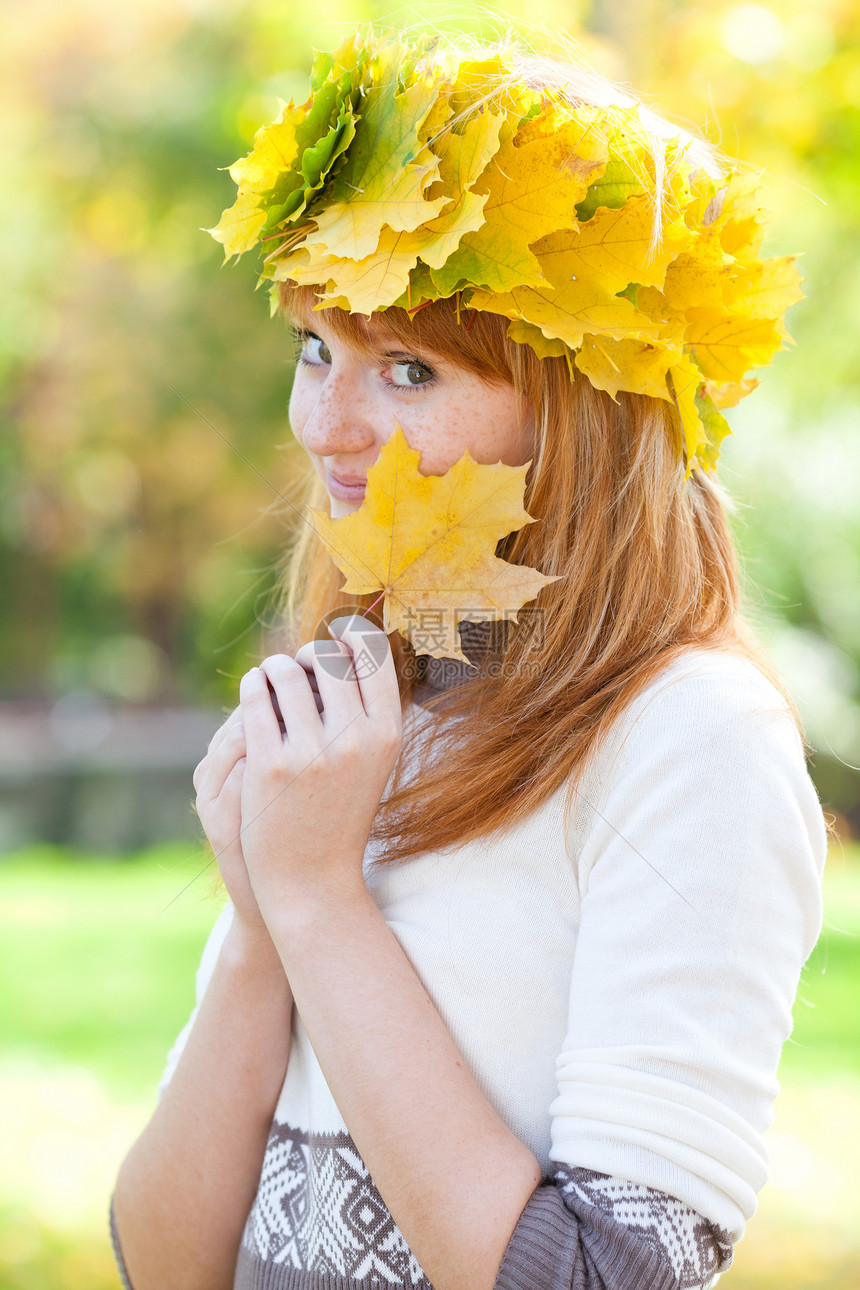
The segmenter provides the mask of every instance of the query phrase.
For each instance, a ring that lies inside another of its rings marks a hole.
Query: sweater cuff
[[[553,1178],[544,1178],[527,1203],[507,1247],[493,1290],[642,1290],[707,1290],[732,1261],[732,1250],[723,1233],[678,1200],[659,1191],[584,1169],[559,1166]]]

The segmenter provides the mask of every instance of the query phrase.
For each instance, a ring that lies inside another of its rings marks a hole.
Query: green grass
[[[0,863],[0,1030],[8,1050],[42,1065],[79,1064],[92,1071],[115,1097],[128,1102],[149,1095],[163,1065],[165,1053],[193,1006],[194,975],[203,942],[219,908],[211,868],[197,878],[207,861],[180,847],[168,847],[123,862],[104,863],[40,848]]]
[[[193,1006],[195,971],[203,944],[220,905],[211,868],[187,846],[173,846],[112,864],[41,847],[0,861],[0,1095],[4,1108],[4,1132],[0,1139],[0,1290],[115,1290],[119,1286],[107,1237],[105,1210],[118,1163],[150,1113],[165,1055]]]
[[[0,1137],[0,1290],[117,1290],[106,1234],[105,1209],[118,1162],[151,1111],[166,1052],[190,1013],[199,952],[220,905],[211,869],[196,878],[205,861],[184,847],[171,847],[113,864],[42,848],[0,860],[0,1093],[8,1126]],[[833,849],[825,878],[825,929],[803,975],[793,1029],[780,1070],[781,1093],[769,1139],[772,1155],[771,1180],[762,1193],[760,1209],[736,1253],[736,1265],[722,1283],[730,1290],[848,1290],[860,1283],[860,1239],[855,1232],[860,1203],[853,1144],[860,1139],[860,847],[846,854]]]

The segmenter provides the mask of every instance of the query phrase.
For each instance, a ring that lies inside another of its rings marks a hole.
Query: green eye
[[[422,364],[415,362],[402,362],[391,365],[391,379],[393,384],[403,387],[413,387],[428,383],[433,380],[434,376],[433,372]]]
[[[308,362],[314,365],[331,365],[331,355],[329,349],[321,339],[308,332],[303,338],[303,358]]]

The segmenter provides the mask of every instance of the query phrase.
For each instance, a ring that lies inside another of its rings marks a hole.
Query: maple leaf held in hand
[[[439,610],[439,630],[429,650],[422,636],[419,652],[468,661],[460,648],[456,624],[466,618],[499,619],[514,614],[545,585],[558,579],[526,566],[510,564],[494,555],[498,540],[534,521],[522,505],[528,463],[514,468],[500,462],[489,466],[475,462],[468,451],[442,476],[423,476],[419,471],[420,452],[410,447],[398,423],[393,436],[382,446],[379,457],[368,472],[366,496],[358,512],[335,519],[314,508],[310,512],[319,535],[337,565],[347,578],[343,590],[357,595],[384,591],[383,624],[386,633],[397,630],[410,641],[413,628],[420,627],[422,614]]]

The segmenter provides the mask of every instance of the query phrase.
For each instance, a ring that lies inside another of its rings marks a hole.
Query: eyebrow
[[[389,361],[396,361],[411,362],[420,365],[425,365],[425,360],[421,359],[417,354],[398,351],[384,353],[379,356]]]
[[[435,363],[439,363],[444,361],[441,357],[437,359],[433,354],[432,361],[423,359],[413,352],[401,351],[386,351],[374,349],[369,345],[360,347],[362,351],[374,358],[389,362],[411,362],[423,366],[431,366]],[[300,339],[311,338],[317,339],[324,343],[323,338],[309,328],[302,326],[296,326],[295,331]]]

